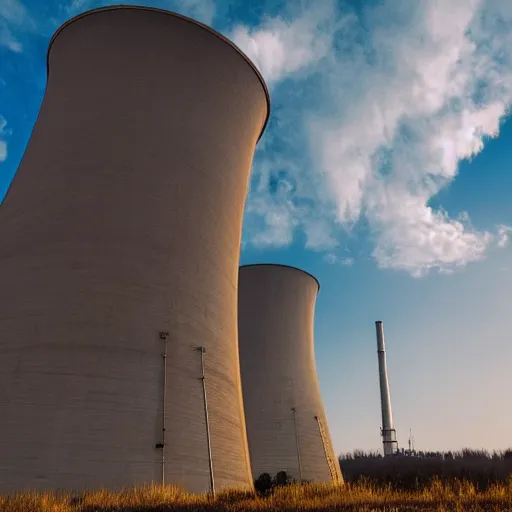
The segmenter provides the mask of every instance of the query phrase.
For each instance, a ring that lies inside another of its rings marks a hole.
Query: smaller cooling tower
[[[296,268],[279,265],[262,264],[242,266],[239,273],[239,297],[238,302],[239,340],[243,395],[252,472],[254,480],[266,472],[274,476],[280,471],[286,471],[288,475],[296,479],[318,482],[333,482],[339,485],[343,482],[339,466],[333,450],[320,393],[315,364],[313,334],[315,300],[319,289],[319,283],[313,276]]]

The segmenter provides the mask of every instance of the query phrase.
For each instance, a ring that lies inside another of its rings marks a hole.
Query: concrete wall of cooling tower
[[[71,21],[58,32],[49,49],[49,78],[41,110],[19,169],[0,212],[0,492],[26,488],[89,488],[160,482],[162,477],[162,425],[164,388],[163,343],[158,333],[168,330],[165,457],[165,482],[185,485],[192,492],[209,489],[209,466],[201,376],[201,354],[195,347],[204,346],[214,476],[217,488],[228,486],[250,487],[251,481],[241,393],[237,336],[237,283],[242,217],[254,148],[268,117],[268,93],[257,71],[232,44],[205,26],[165,11],[128,7],[94,10]]]
[[[279,471],[283,470],[293,477],[312,481],[341,483],[341,475],[338,462],[333,450],[320,393],[315,363],[313,333],[315,303],[319,285],[315,278],[299,269],[277,265],[248,265],[240,268],[239,279],[239,338],[242,381],[252,472],[255,479],[266,471],[273,476]]]

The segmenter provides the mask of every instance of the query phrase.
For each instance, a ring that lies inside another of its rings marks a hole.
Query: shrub
[[[276,475],[273,481],[274,487],[280,487],[288,485],[294,482],[293,481],[290,477],[289,477],[285,471],[279,471]]]
[[[279,471],[273,479],[269,473],[263,473],[255,480],[254,485],[256,492],[261,496],[266,496],[272,493],[273,490],[279,487],[284,487],[296,483],[294,479],[289,476],[285,471]]]
[[[261,495],[266,495],[272,490],[273,484],[272,478],[269,473],[263,473],[255,480],[254,484],[256,492]]]

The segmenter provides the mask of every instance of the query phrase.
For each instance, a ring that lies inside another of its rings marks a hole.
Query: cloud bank
[[[359,12],[327,3],[321,8],[307,6],[293,17],[266,19],[258,28],[236,27],[232,36],[257,65],[270,84],[274,101],[275,125],[257,155],[247,213],[247,242],[259,247],[287,245],[297,236],[305,236],[305,246],[317,250],[331,250],[360,222],[366,224],[376,245],[372,255],[380,267],[405,270],[414,276],[422,276],[433,268],[445,273],[485,257],[489,249],[507,244],[509,228],[499,225],[494,233],[474,229],[466,211],[455,218],[429,205],[436,194],[456,178],[460,161],[479,154],[488,138],[498,136],[500,123],[512,100],[512,4],[504,0],[434,0],[413,2],[387,1]]]

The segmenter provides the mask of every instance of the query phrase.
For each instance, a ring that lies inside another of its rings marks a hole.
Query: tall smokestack
[[[394,428],[387,371],[385,347],[383,325],[382,321],[376,321],[376,326],[378,355],[379,373],[381,400],[382,422],[381,434],[383,439],[383,446],[384,456],[393,455],[397,450],[396,432]]]

